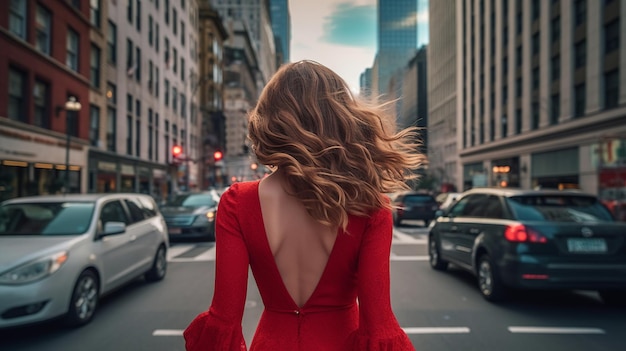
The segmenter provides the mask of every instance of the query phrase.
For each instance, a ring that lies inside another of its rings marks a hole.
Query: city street
[[[409,335],[417,350],[443,351],[462,350],[616,350],[623,349],[623,332],[626,328],[626,311],[605,307],[593,293],[517,293],[514,301],[497,305],[484,301],[478,292],[471,276],[453,267],[444,273],[430,269],[427,259],[425,228],[418,226],[407,226],[396,229],[391,258],[392,303],[399,322]],[[143,279],[104,299],[96,317],[91,324],[79,329],[69,330],[51,323],[0,332],[0,349],[15,351],[62,351],[156,350],[171,351],[184,350],[182,331],[194,316],[208,307],[212,295],[213,273],[215,253],[213,243],[174,243],[169,252],[169,270],[165,281],[147,285]],[[249,345],[262,309],[262,304],[252,276],[250,276],[247,306],[243,322],[244,334]]]

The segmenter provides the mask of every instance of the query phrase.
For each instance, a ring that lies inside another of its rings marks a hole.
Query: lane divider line
[[[509,332],[514,333],[544,334],[603,334],[607,333],[602,329],[596,328],[589,328],[567,327],[547,327],[525,326],[510,326],[508,328]]]
[[[392,252],[391,251],[390,260],[391,261],[428,261],[430,256],[426,255],[398,255]]]
[[[408,334],[465,334],[470,333],[470,328],[466,327],[408,327],[406,328],[401,328]]]

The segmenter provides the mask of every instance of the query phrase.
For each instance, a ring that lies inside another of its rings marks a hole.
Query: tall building
[[[459,185],[465,188],[476,186],[500,186],[576,188],[608,198],[626,193],[626,55],[626,0],[600,1],[543,1],[535,0],[513,1],[472,1],[457,0],[457,77],[458,145],[461,168]]]
[[[101,56],[93,49],[94,45],[90,36],[92,28],[102,24],[102,8],[94,7],[102,3],[58,1],[12,0],[0,2],[0,79],[0,130],[0,200],[21,196],[65,192],[85,192],[87,185],[87,154],[93,137],[90,122],[90,90],[101,88],[101,68],[97,61]]]
[[[433,179],[438,180],[437,186],[438,190],[454,188],[458,182],[457,126],[456,77],[457,72],[456,37],[456,0],[439,0],[430,2],[428,14],[429,21],[428,72],[428,150],[429,172]]]
[[[211,0],[213,6],[225,20],[230,19],[243,22],[252,40],[253,46],[256,53],[261,74],[257,83],[261,88],[276,71],[276,50],[270,15],[270,0],[247,0],[233,1]]]
[[[427,0],[378,0],[378,37],[377,52],[374,65],[373,92],[376,96],[387,94],[395,95],[390,89],[390,81],[392,77],[406,66],[417,50],[418,44],[418,2],[424,3]]]
[[[371,96],[372,82],[372,68],[367,68],[361,73],[360,77],[359,82],[360,87],[359,94],[362,97],[368,98]]]
[[[270,0],[270,13],[272,29],[275,36],[275,43],[277,55],[279,60],[279,64],[290,62],[291,25],[291,22],[289,8],[289,0]]]

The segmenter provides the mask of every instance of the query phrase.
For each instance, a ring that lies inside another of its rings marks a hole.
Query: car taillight
[[[515,225],[511,225],[506,227],[504,235],[506,239],[511,242],[516,242],[539,243],[547,243],[547,238],[539,233],[521,224],[517,224]]]

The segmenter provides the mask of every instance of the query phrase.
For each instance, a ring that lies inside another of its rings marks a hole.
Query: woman
[[[408,129],[396,134],[382,108],[374,108],[356,100],[343,79],[326,67],[310,60],[283,65],[267,85],[249,119],[249,139],[258,161],[272,169],[273,173],[260,181],[235,183],[222,195],[216,220],[216,256],[215,288],[211,308],[195,318],[184,333],[187,350],[246,350],[241,325],[250,265],[265,307],[250,347],[250,351],[347,351],[395,351],[414,350],[410,340],[399,326],[391,308],[390,295],[389,259],[393,228],[389,199],[383,194],[407,188],[408,175],[424,162],[424,156],[419,153],[415,129]]]

